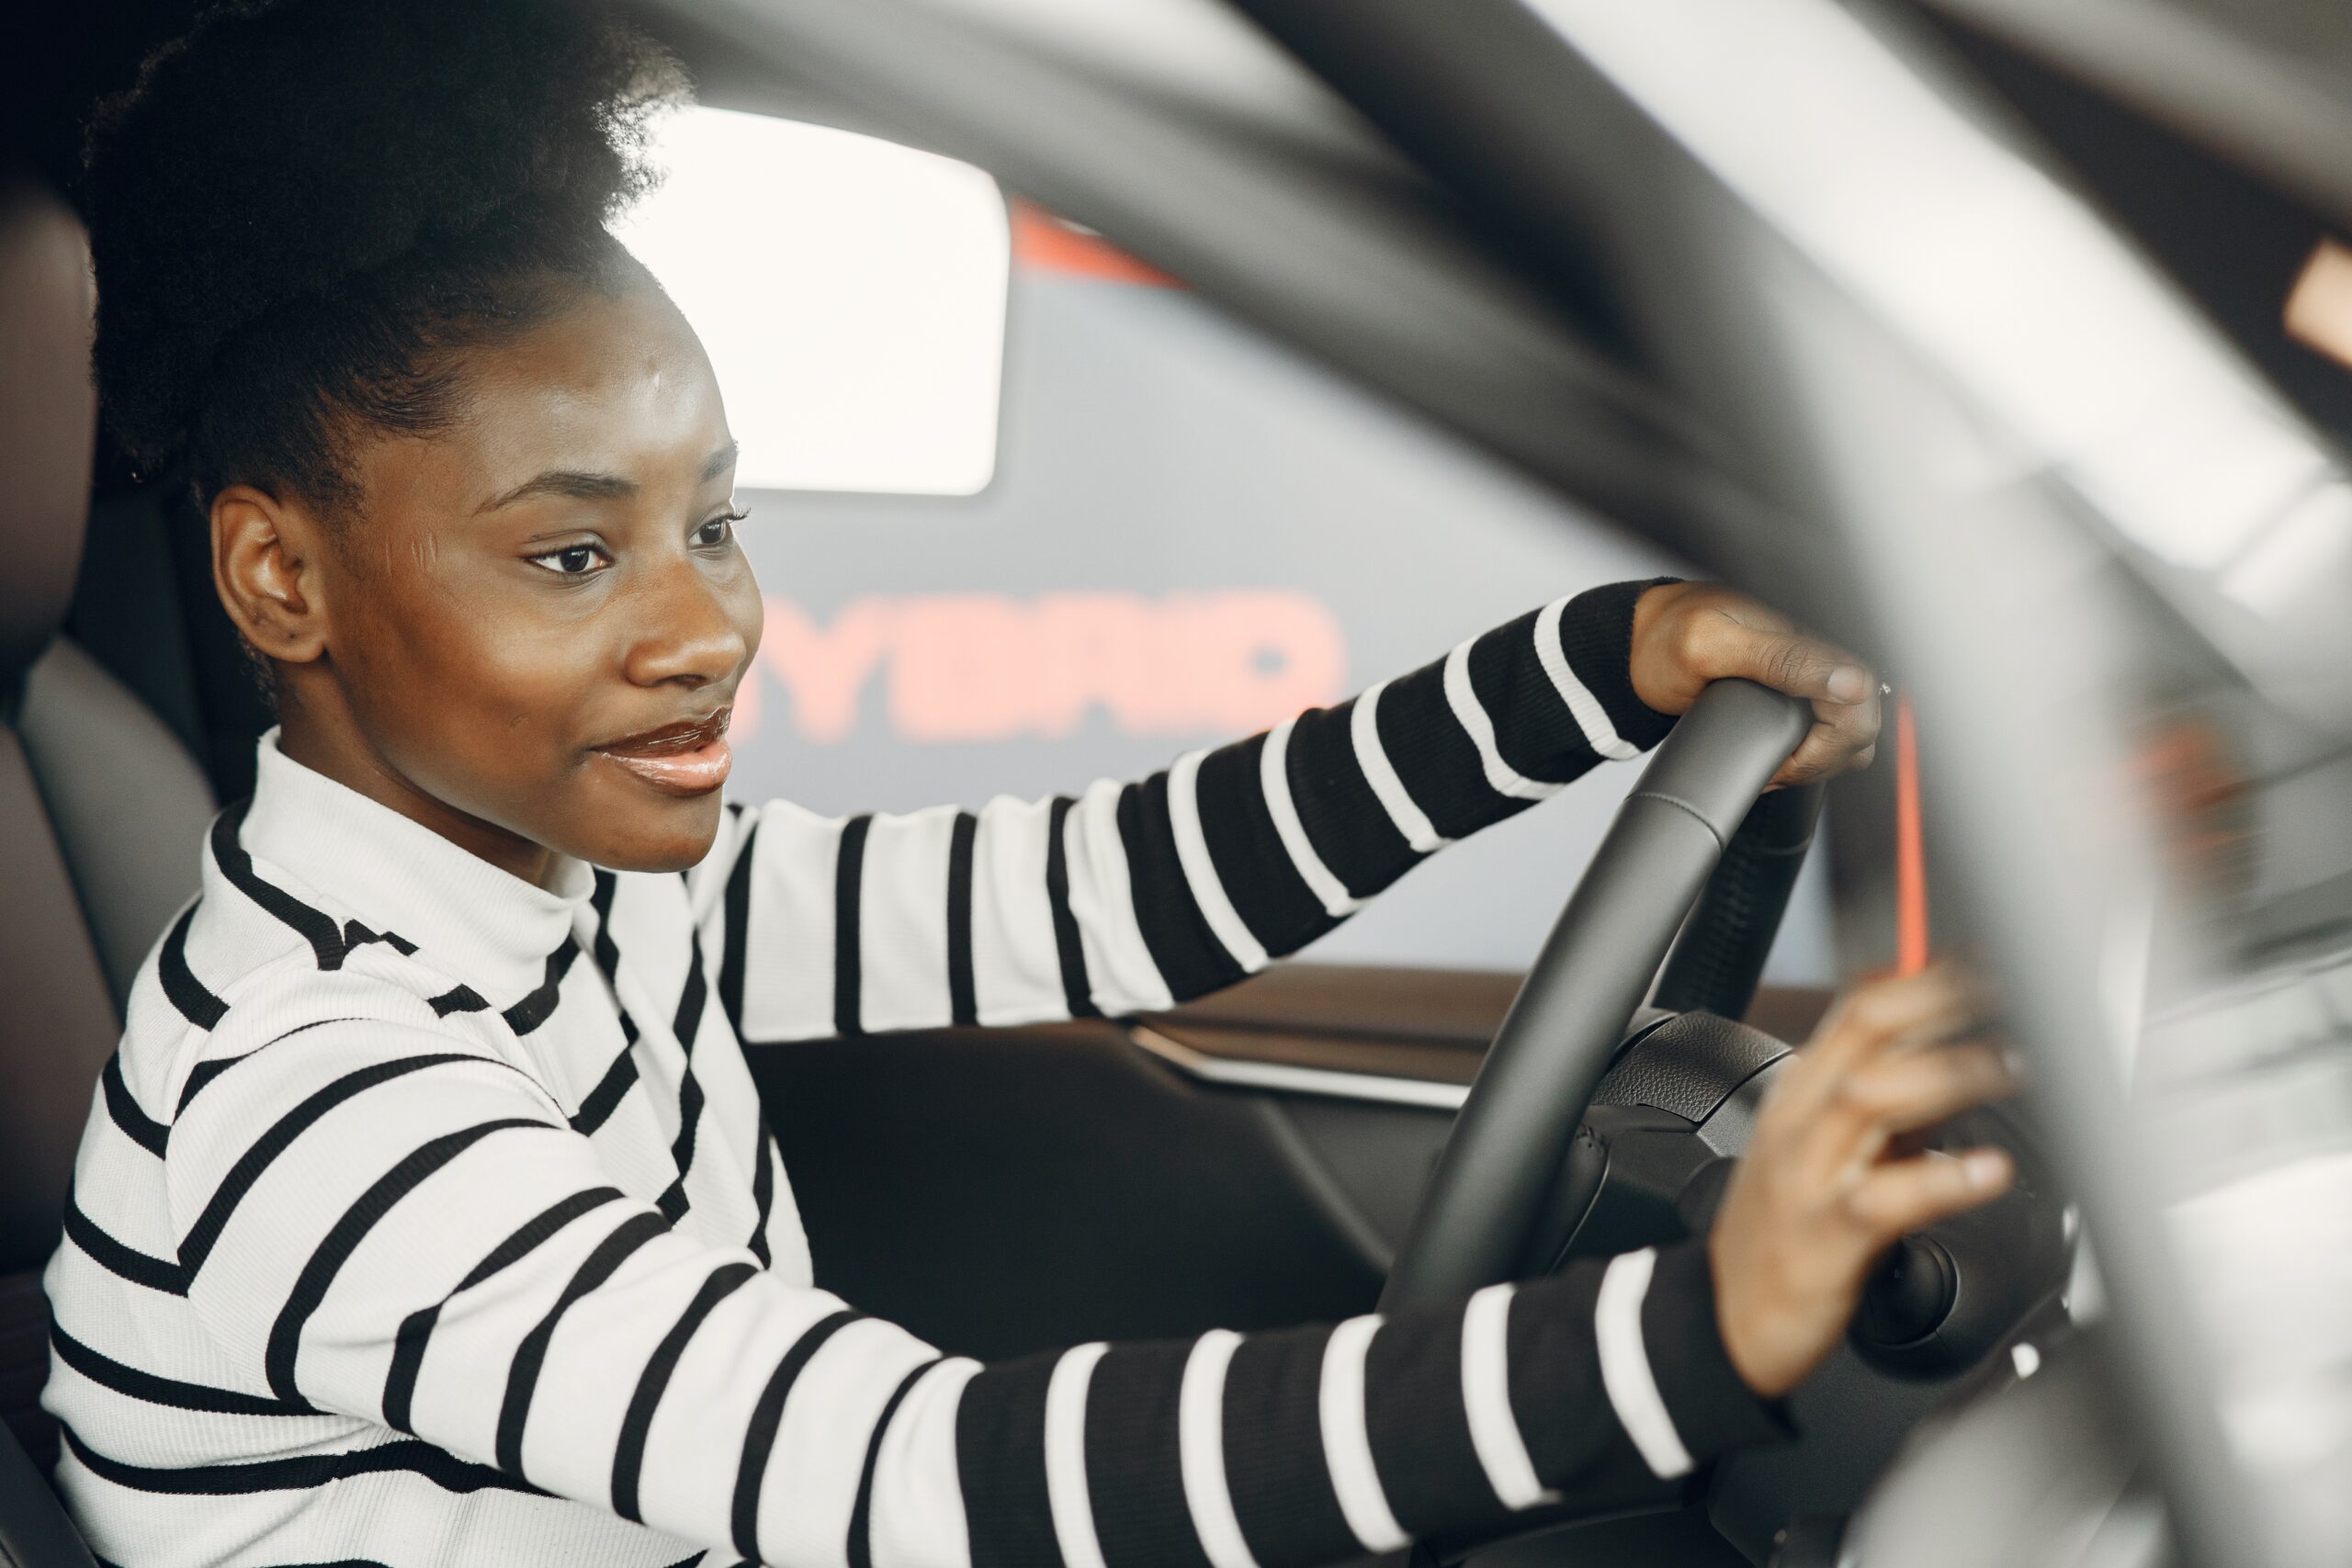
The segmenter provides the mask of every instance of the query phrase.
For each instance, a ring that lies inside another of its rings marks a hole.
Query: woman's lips
[[[701,795],[721,787],[731,769],[731,750],[725,737],[732,709],[722,708],[700,720],[666,727],[594,749],[596,754],[612,761],[659,791],[680,796]]]

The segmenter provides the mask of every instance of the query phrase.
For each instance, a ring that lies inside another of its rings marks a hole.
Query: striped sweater
[[[821,1291],[741,1045],[962,1021],[998,1024],[1151,1010],[1227,983],[1319,934],[1424,855],[1663,733],[1625,677],[1634,584],[1547,606],[1340,706],[1077,798],[829,820],[786,803],[729,812],[708,860],[684,876],[617,874],[571,863],[533,886],[262,744],[256,795],[218,819],[205,850],[202,889],[145,964],[83,1139],[62,1243],[46,1275],[56,1314],[48,1404],[64,1427],[59,1484],[101,1558],[121,1564],[787,1564],[794,1568],[1305,1568],[1442,1532],[1487,1529],[1549,1499],[1604,1506],[1660,1487],[1774,1425],[1729,1369],[1700,1248],[1635,1254],[1445,1308],[1281,1332],[1078,1348],[988,1366],[941,1353]]]

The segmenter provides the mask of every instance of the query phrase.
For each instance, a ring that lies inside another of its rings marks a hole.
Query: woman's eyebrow
[[[621,499],[636,493],[637,483],[622,475],[578,470],[547,470],[486,502],[477,508],[477,516],[535,496],[550,495],[577,500],[600,501]],[[714,451],[703,463],[698,478],[700,482],[707,482],[724,474],[736,461],[740,445],[731,439]]]
[[[477,514],[491,512],[535,496],[550,495],[571,499],[599,501],[624,498],[636,492],[635,482],[620,475],[573,470],[548,470],[489,500],[477,508]]]

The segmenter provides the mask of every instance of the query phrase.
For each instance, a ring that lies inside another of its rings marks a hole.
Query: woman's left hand
[[[1972,1107],[2004,1098],[2019,1087],[2004,1054],[1989,1041],[1962,1039],[1982,1013],[1982,996],[1967,976],[1947,964],[1864,985],[1833,1007],[1807,1046],[1792,1056],[1762,1101],[1748,1145],[1734,1168],[1708,1239],[1720,1330],[1732,1364],[1755,1393],[1777,1398],[1796,1386],[1832,1349],[1854,1314],[1873,1264],[1899,1237],[1998,1198],[2014,1180],[2014,1162],[1999,1147],[1977,1147],[1957,1156],[1913,1151],[1911,1137]]]
[[[1811,702],[1815,722],[1770,782],[1775,786],[1803,784],[1869,764],[1874,758],[1881,722],[1880,684],[1871,671],[1838,648],[1797,630],[1788,618],[1730,589],[1714,584],[1680,582],[1653,586],[1634,604],[1630,674],[1635,695],[1657,712],[1679,716],[1710,682],[1740,677]]]

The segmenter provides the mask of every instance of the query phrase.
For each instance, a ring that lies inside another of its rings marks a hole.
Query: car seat
[[[87,367],[93,296],[82,229],[68,208],[38,182],[0,174],[0,1562],[19,1568],[89,1568],[92,1562],[45,1482],[55,1457],[55,1432],[37,1404],[47,1366],[48,1314],[38,1275],[57,1241],[72,1162],[97,1077],[120,1034],[122,1004],[145,952],[197,887],[198,845],[215,804],[205,777],[178,739],[113,676],[59,632],[74,589],[88,511],[96,412]]]

